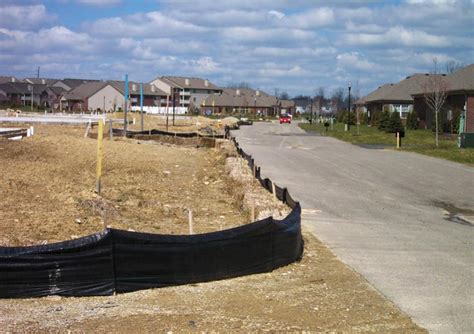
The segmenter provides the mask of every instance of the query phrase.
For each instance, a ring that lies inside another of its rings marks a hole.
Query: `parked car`
[[[287,114],[281,114],[279,120],[280,124],[285,123],[291,124],[291,115]]]

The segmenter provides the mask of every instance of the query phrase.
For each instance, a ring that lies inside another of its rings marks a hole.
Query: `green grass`
[[[429,130],[407,130],[405,136],[402,140],[402,145],[401,150],[408,151],[453,161],[474,166],[474,148],[458,148],[457,143],[457,136],[448,136],[444,135],[439,137],[439,147],[435,147],[435,136],[433,132]],[[323,135],[330,136],[354,144],[377,145],[388,145],[396,149],[396,138],[394,134],[380,131],[376,128],[365,125],[359,126],[359,134],[356,126],[351,126],[350,132],[344,131],[344,124],[340,123],[335,124],[332,131],[330,127],[327,132],[322,124],[315,124],[301,123],[300,127],[307,131],[315,131]]]

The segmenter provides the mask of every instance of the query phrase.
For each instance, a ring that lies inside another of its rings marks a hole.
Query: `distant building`
[[[4,83],[0,84],[0,94],[6,97],[11,105],[21,106],[34,104],[35,105],[40,105],[41,101],[41,96],[47,86],[43,85],[38,85],[25,82],[16,82],[12,82]]]
[[[200,108],[202,114],[206,115],[213,114],[231,114],[261,116],[274,116],[278,114],[280,107],[278,99],[274,96],[271,96],[262,91],[245,88],[224,88],[221,94],[211,95],[202,101]]]
[[[186,77],[168,76],[163,76],[150,82],[158,88],[166,93],[170,97],[170,101],[173,101],[173,91],[175,95],[174,101],[176,106],[181,106],[189,109],[198,110],[203,101],[210,96],[220,94],[222,93],[222,89],[210,82],[206,79]]]

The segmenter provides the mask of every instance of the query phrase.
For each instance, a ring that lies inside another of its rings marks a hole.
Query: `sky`
[[[324,87],[327,96],[340,87],[347,88],[350,81],[354,93],[363,96],[385,83],[395,83],[414,73],[426,73],[434,71],[434,58],[439,71],[445,71],[447,62],[452,61],[466,65],[474,63],[474,0],[331,1],[313,0],[147,0],[140,1],[113,0],[0,0],[0,75],[12,75],[20,78],[35,77],[39,66],[41,78],[84,78],[122,81],[126,73],[132,81],[147,82],[164,75],[173,75],[206,78],[216,85],[226,86],[243,82],[272,94],[276,91],[285,91],[291,96],[302,94],[314,95],[319,87]]]

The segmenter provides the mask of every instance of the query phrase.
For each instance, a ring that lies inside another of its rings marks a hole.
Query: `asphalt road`
[[[293,197],[301,202],[303,209],[303,224],[330,248],[344,262],[366,278],[371,284],[413,318],[415,322],[434,333],[474,333],[474,226],[455,216],[459,213],[472,216],[474,208],[474,168],[426,156],[393,150],[370,149],[358,147],[332,138],[307,134],[295,124],[257,123],[232,132],[244,150],[253,156],[257,164],[262,167],[262,177],[269,177],[279,185],[286,186]]]

